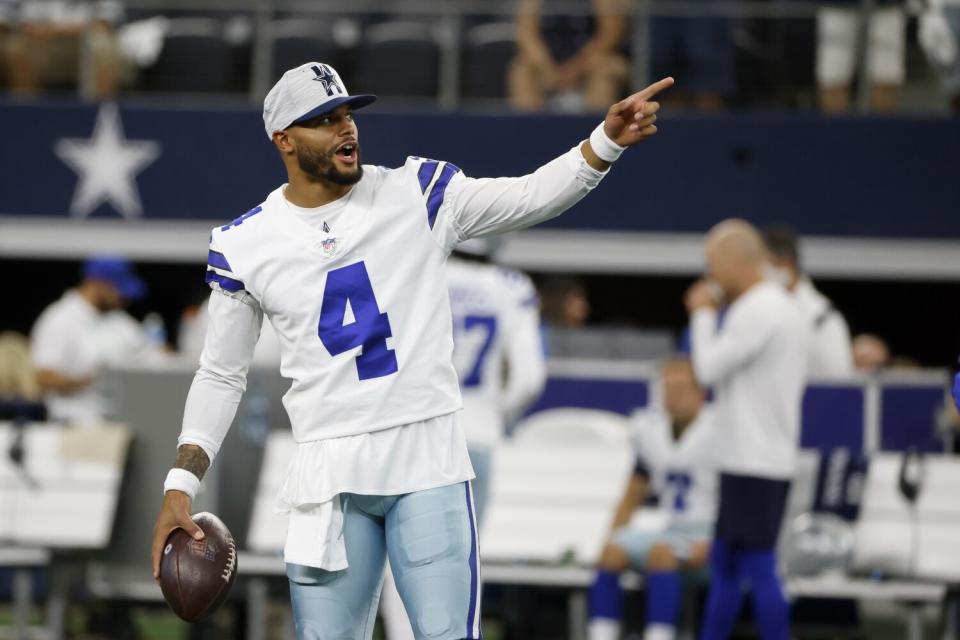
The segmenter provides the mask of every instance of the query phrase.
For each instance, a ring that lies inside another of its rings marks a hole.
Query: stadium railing
[[[466,47],[476,39],[466,28],[479,15],[506,25],[516,20],[516,3],[507,1],[471,0],[448,2],[441,0],[399,0],[386,7],[376,0],[354,0],[346,13],[341,1],[323,0],[307,3],[290,0],[249,0],[227,3],[220,0],[205,0],[190,2],[183,0],[129,0],[127,10],[134,15],[156,14],[246,16],[249,24],[232,30],[242,34],[249,30],[249,55],[238,67],[249,71],[249,95],[252,101],[260,101],[274,81],[274,40],[271,36],[271,23],[297,16],[328,21],[348,14],[359,18],[352,27],[344,30],[348,40],[359,41],[357,33],[376,20],[417,20],[430,22],[435,34],[433,39],[438,51],[436,104],[443,109],[457,108],[465,97],[463,73]],[[749,20],[813,21],[823,4],[804,0],[785,2],[766,2],[762,0],[673,0],[669,2],[639,0],[629,4],[630,34],[631,83],[636,89],[646,85],[650,74],[651,22],[654,17],[724,17]],[[814,46],[812,33],[780,37],[773,43],[750,42],[744,49],[744,55],[765,55],[775,62],[792,64],[797,52],[787,49],[795,39],[807,48]],[[584,14],[584,3],[561,0],[547,4],[543,13],[573,15]],[[863,111],[867,109],[869,85],[863,82],[856,101]],[[867,16],[876,9],[878,0],[858,0],[861,13]],[[813,55],[809,55],[809,70],[790,82],[812,82]],[[860,68],[864,68],[867,47],[859,47]],[[765,51],[771,47],[780,49],[773,52]]]

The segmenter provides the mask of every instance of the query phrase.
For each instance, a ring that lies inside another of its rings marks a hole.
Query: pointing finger
[[[630,98],[637,97],[642,100],[646,100],[654,96],[661,91],[673,86],[675,80],[671,77],[666,77],[648,86],[635,94]]]

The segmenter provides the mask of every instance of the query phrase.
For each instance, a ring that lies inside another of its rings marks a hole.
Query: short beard
[[[354,185],[361,180],[363,171],[360,159],[359,146],[356,151],[357,155],[357,168],[355,172],[349,173],[341,173],[333,162],[333,158],[336,152],[336,148],[321,154],[308,147],[301,145],[297,147],[296,154],[299,167],[303,172],[317,180],[325,181],[342,186]]]

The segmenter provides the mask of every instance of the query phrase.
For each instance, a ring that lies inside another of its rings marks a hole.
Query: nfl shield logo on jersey
[[[337,238],[327,238],[322,241],[322,247],[325,254],[330,255],[336,250],[337,246]]]

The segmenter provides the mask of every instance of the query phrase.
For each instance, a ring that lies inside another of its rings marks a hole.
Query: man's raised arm
[[[438,219],[447,221],[444,243],[451,247],[467,238],[503,233],[532,226],[558,215],[578,202],[598,184],[609,167],[625,149],[657,134],[656,120],[659,104],[651,99],[659,92],[673,85],[673,78],[664,78],[610,107],[603,122],[593,131],[589,138],[568,152],[542,166],[533,173],[522,177],[471,179],[458,174],[451,182]]]

